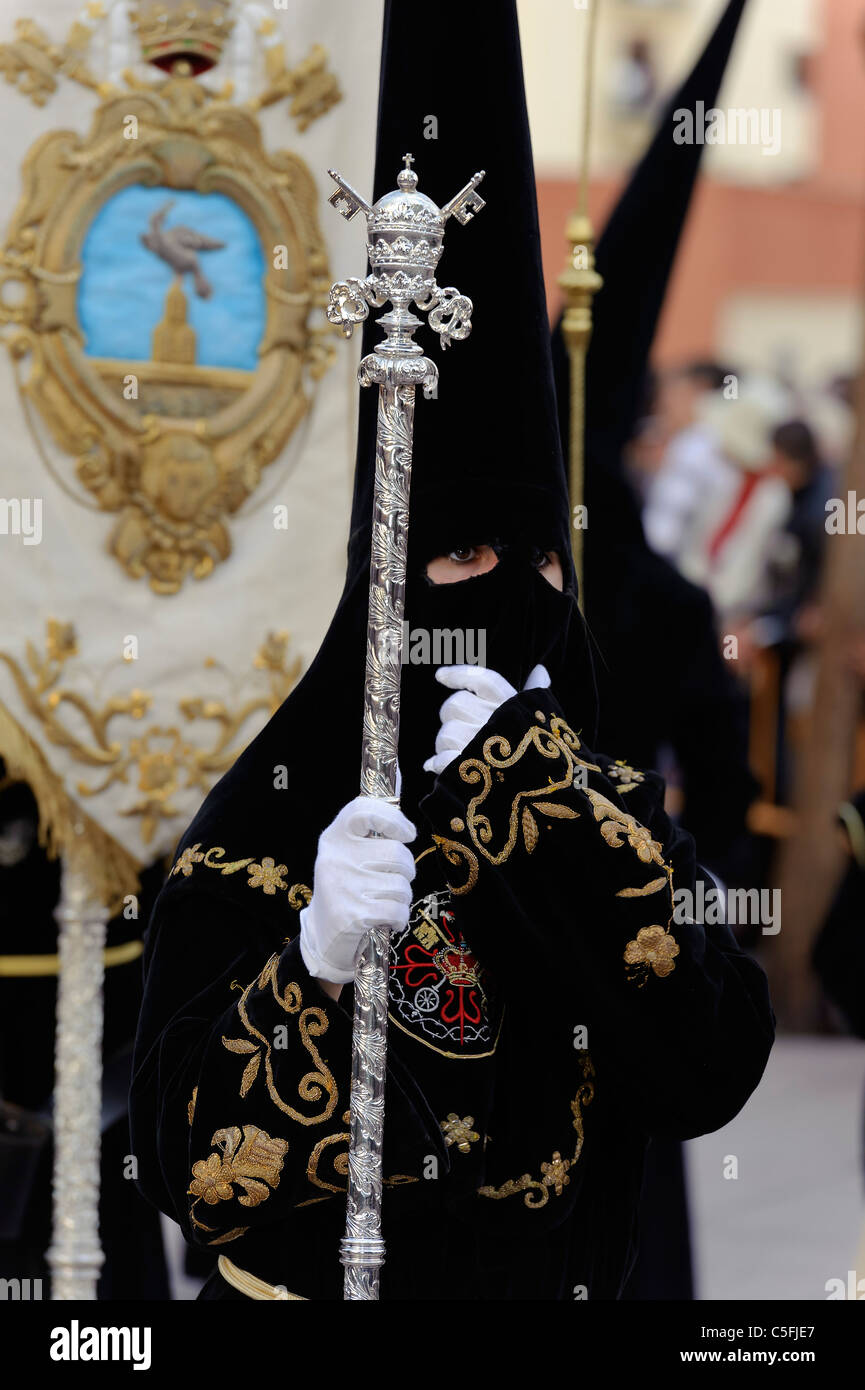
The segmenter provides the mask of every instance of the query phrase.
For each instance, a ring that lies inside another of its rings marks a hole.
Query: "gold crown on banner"
[[[231,15],[231,0],[151,0],[151,4],[142,2],[130,16],[137,30],[143,59],[160,67],[170,67],[179,59],[188,59],[197,72],[214,65],[220,60],[223,47],[232,30],[234,21]]]

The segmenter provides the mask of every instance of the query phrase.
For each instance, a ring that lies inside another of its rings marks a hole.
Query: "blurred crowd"
[[[808,393],[775,376],[745,375],[723,363],[700,359],[666,371],[654,378],[646,411],[628,453],[628,471],[641,502],[644,531],[649,545],[710,596],[715,609],[720,650],[757,705],[767,689],[774,706],[769,719],[762,720],[764,747],[752,737],[752,758],[765,800],[783,803],[789,799],[796,743],[807,726],[816,670],[816,646],[821,630],[819,585],[826,544],[829,499],[840,496],[839,469],[853,437],[852,381],[839,377]],[[752,735],[758,711],[752,707]]]

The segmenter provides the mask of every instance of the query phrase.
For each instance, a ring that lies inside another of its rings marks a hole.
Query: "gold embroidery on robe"
[[[474,847],[492,864],[500,865],[510,857],[521,831],[526,851],[531,853],[536,846],[539,832],[537,822],[526,803],[533,803],[542,816],[574,819],[580,814],[568,806],[549,800],[552,794],[573,786],[575,766],[597,771],[601,769],[575,756],[581,746],[579,738],[561,718],[553,717],[548,730],[537,725],[530,728],[512,752],[510,741],[496,734],[483,744],[483,758],[466,759],[459,767],[460,778],[468,785],[481,784],[481,791],[470,800],[466,816],[466,823]],[[558,780],[549,777],[546,785],[520,790],[513,799],[509,813],[507,839],[496,853],[490,847],[495,835],[490,820],[480,809],[488,798],[493,782],[492,772],[498,773],[516,766],[531,748],[546,760],[565,763]]]
[[[233,1229],[207,1242],[207,1246],[218,1246],[236,1240],[249,1231],[249,1226],[240,1226]]]
[[[520,837],[527,853],[533,853],[539,840],[540,830],[538,819],[577,819],[580,813],[571,807],[550,799],[552,794],[573,785],[575,766],[598,772],[601,768],[576,756],[581,746],[578,737],[561,717],[551,718],[549,730],[537,724],[528,730],[514,751],[506,738],[497,734],[484,741],[482,758],[465,759],[459,766],[459,776],[468,785],[481,784],[481,790],[471,799],[464,822],[475,850],[494,865],[500,865],[508,859]],[[550,775],[546,785],[520,791],[513,799],[509,813],[507,838],[501,848],[494,852],[490,847],[495,835],[489,817],[481,811],[495,781],[502,782],[505,770],[517,765],[532,747],[545,759],[565,763],[558,781]],[[479,859],[471,849],[455,840],[433,836],[450,864],[468,866],[468,877],[462,885],[447,884],[455,895],[465,894],[476,884]],[[453,821],[451,829],[463,829],[463,822]]]
[[[247,1124],[241,1129],[236,1126],[219,1130],[212,1135],[211,1143],[217,1151],[192,1165],[192,1180],[187,1192],[196,1199],[193,1208],[200,1199],[210,1206],[236,1197],[235,1185],[243,1189],[244,1195],[238,1197],[239,1204],[249,1207],[256,1207],[268,1198],[272,1189],[278,1187],[285,1154],[289,1146],[286,1140],[273,1138],[255,1125]]]
[[[287,873],[286,865],[276,863],[272,857],[265,856],[258,863],[253,855],[230,861],[225,860],[226,850],[220,846],[212,847],[202,854],[200,842],[183,850],[171,869],[169,877],[179,874],[189,877],[197,865],[216,870],[223,876],[229,876],[246,868],[248,875],[248,887],[261,888],[269,897],[285,890],[291,908],[298,911],[311,901],[312,890],[301,882],[289,886],[282,876]]]
[[[342,1193],[346,1192],[349,1161],[348,1147],[351,1135],[347,1131],[327,1136],[316,1143],[310,1154],[306,1170],[307,1177],[314,1186],[332,1193]],[[346,1146],[343,1152],[330,1155],[333,1171],[339,1177],[344,1180],[336,1184],[322,1177],[319,1171],[319,1165],[324,1152],[339,1142]],[[390,1188],[418,1181],[417,1177],[401,1174],[396,1174],[389,1177],[383,1177],[383,1187]],[[328,1199],[327,1197],[309,1199],[297,1205],[303,1207]],[[342,1122],[346,1125],[350,1125],[350,1111],[345,1111],[342,1116]]]
[[[478,874],[478,861],[476,856],[465,846],[459,843],[437,835],[433,835],[433,839],[441,850],[447,862],[457,867],[461,865],[467,866],[468,874],[465,882],[461,885],[455,885],[448,881],[448,888],[456,896],[460,896],[470,891],[476,885]]]
[[[675,958],[679,953],[680,948],[673,935],[661,925],[653,925],[641,929],[634,940],[627,943],[623,958],[629,968],[628,973],[630,979],[638,978],[640,986],[644,985],[651,971],[661,979],[672,973],[675,967]]]
[[[267,1090],[274,1104],[297,1123],[306,1126],[323,1123],[334,1113],[338,1099],[338,1089],[334,1078],[312,1040],[328,1032],[329,1022],[325,1009],[315,1006],[303,1008],[302,991],[296,982],[288,983],[283,994],[279,993],[277,985],[278,956],[274,955],[268,960],[257,979],[247,986],[238,1002],[238,1014],[250,1038],[222,1039],[223,1046],[231,1052],[249,1057],[241,1078],[240,1095],[244,1099],[256,1079],[263,1057]],[[246,1006],[251,991],[255,988],[264,988],[269,984],[276,1001],[287,1015],[298,1015],[297,1024],[301,1043],[315,1063],[315,1069],[305,1074],[297,1084],[297,1094],[301,1101],[316,1105],[325,1095],[327,1099],[319,1114],[303,1115],[280,1096],[275,1085],[272,1064],[272,1042],[254,1027],[249,1019]]]
[[[450,1112],[444,1121],[439,1122],[445,1138],[446,1146],[456,1145],[457,1149],[463,1153],[469,1153],[472,1143],[477,1141],[480,1136],[473,1128],[474,1117],[469,1115],[461,1119],[455,1112]]]
[[[642,863],[647,864],[653,862],[669,872],[669,868],[663,858],[661,845],[653,839],[649,830],[637,822],[632,816],[616,807],[605,796],[588,787],[585,792],[593,807],[595,820],[600,823],[601,834],[607,844],[614,848],[622,847],[626,840]]]
[[[551,1193],[559,1198],[570,1181],[569,1171],[576,1165],[582,1153],[584,1142],[584,1129],[583,1110],[593,1099],[595,1092],[593,1080],[595,1073],[594,1066],[588,1054],[584,1054],[580,1061],[584,1080],[570,1104],[573,1127],[577,1136],[574,1152],[572,1158],[562,1158],[560,1151],[554,1151],[550,1160],[540,1164],[541,1177],[537,1178],[528,1173],[507,1181],[499,1187],[485,1186],[478,1189],[478,1195],[498,1200],[522,1193],[524,1205],[531,1210],[538,1210],[548,1204]]]
[[[641,771],[635,769],[620,759],[607,769],[606,775],[608,779],[618,784],[617,789],[620,794],[629,792],[645,781],[645,774]]]

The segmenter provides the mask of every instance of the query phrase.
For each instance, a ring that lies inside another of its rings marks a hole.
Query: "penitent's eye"
[[[540,570],[547,568],[552,562],[552,555],[548,552],[543,551],[534,547],[531,557],[531,564]]]
[[[475,547],[468,547],[464,548],[459,548],[449,552],[448,558],[453,561],[459,564],[466,564],[477,558],[478,552]]]

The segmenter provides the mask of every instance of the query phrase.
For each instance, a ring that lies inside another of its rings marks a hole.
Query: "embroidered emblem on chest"
[[[449,890],[428,894],[415,903],[405,931],[391,938],[390,962],[389,1015],[392,1022],[419,1041],[446,1056],[463,1058],[487,1056],[494,1051],[503,1015],[492,982],[463,937],[456,920]]]

